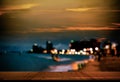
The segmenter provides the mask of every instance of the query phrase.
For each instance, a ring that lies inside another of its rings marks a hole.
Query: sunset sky
[[[120,19],[119,16],[116,16],[112,14],[115,13],[119,13],[120,11],[119,4],[120,6],[120,1],[118,0],[76,0],[13,0],[15,1],[7,0],[0,0],[0,19],[2,23],[3,24],[0,24],[1,31],[6,31],[20,33],[39,32],[56,32],[61,31],[88,30],[110,30],[119,29],[117,28],[113,28],[117,26],[117,25],[120,26],[120,20],[116,20],[116,19]],[[94,28],[92,27],[96,27],[97,26],[101,28]]]
[[[6,34],[8,38],[9,36],[7,35],[21,35],[22,37],[25,35],[30,35],[38,33],[41,38],[46,36],[46,38],[54,38],[50,36],[51,34],[63,33],[63,36],[67,34],[72,35],[76,32],[76,35],[80,33],[80,31],[87,31],[92,30],[90,31],[95,31],[104,30],[102,31],[111,30],[119,30],[120,24],[120,0],[0,0],[0,33],[2,38]]]

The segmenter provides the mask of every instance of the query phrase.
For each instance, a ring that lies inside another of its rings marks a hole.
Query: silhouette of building
[[[34,43],[32,47],[34,53],[38,53],[39,50],[38,45],[37,43]]]
[[[44,50],[45,49],[40,46],[40,48],[37,43],[34,43],[32,47],[33,53],[43,53]]]
[[[94,52],[98,51],[96,49],[96,48],[99,49],[100,47],[100,42],[99,42],[95,39],[91,39],[89,40],[85,40],[77,41],[71,40],[70,44],[69,45],[70,50],[71,49],[75,49],[77,51],[84,50],[90,53],[91,49],[92,50],[94,55]]]
[[[91,46],[90,41],[85,40],[81,41],[77,41],[71,40],[70,44],[69,45],[70,50],[71,49],[75,49],[76,51],[83,50],[85,48],[90,48]]]
[[[53,50],[53,45],[51,41],[47,41],[46,43],[46,47],[47,53],[51,53],[52,48]]]

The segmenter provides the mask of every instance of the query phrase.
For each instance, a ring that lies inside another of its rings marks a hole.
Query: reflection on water
[[[8,53],[0,55],[0,71],[38,71],[43,72],[41,71],[54,72],[63,72],[71,70],[77,70],[78,68],[78,64],[83,62],[84,59],[84,63],[88,61],[87,60],[91,57],[83,55],[75,55],[77,56],[71,55],[59,55],[60,61],[58,62],[53,61],[53,60],[50,54],[30,54],[23,52],[25,53],[18,54],[20,53]]]

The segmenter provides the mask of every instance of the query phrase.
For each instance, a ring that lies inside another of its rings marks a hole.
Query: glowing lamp
[[[90,47],[90,51],[93,51],[92,47],[91,49]]]
[[[47,53],[47,50],[44,50],[43,53]]]
[[[111,46],[107,45],[106,44],[105,49],[109,49],[110,47]]]
[[[30,52],[33,52],[33,49],[31,49]]]
[[[49,45],[51,42],[52,41],[48,41]]]
[[[37,46],[37,43],[34,43],[34,46]]]
[[[86,52],[88,50],[85,48],[82,50]]]
[[[75,42],[73,41],[75,40],[71,40],[71,43]]]
[[[97,47],[95,47],[95,50],[98,51],[100,49]]]
[[[117,44],[116,43],[112,43],[112,49],[116,48]]]

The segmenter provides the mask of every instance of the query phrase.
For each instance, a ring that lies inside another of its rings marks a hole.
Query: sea
[[[74,70],[72,66],[73,64],[73,63],[77,62],[81,62],[81,63],[85,60],[91,59],[90,58],[90,56],[86,55],[58,55],[60,59],[58,62],[57,60],[57,62],[52,59],[51,54],[37,54],[31,53],[21,52],[23,53],[17,52],[7,52],[0,55],[0,72],[6,71],[13,72],[37,72],[35,71],[40,72],[66,72]]]

